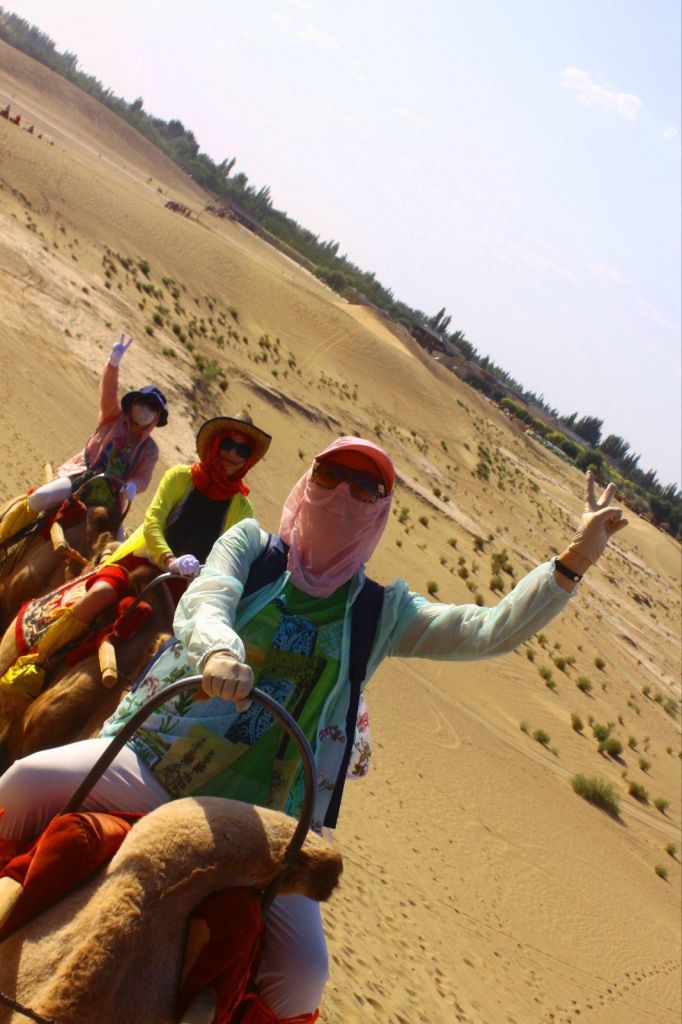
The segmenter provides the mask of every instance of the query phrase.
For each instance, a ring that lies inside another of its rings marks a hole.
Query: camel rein
[[[46,1018],[20,1003],[16,1000],[6,995],[0,989],[0,1003],[4,1004],[13,1011],[17,1012],[39,1024],[59,1024],[51,1018]]]

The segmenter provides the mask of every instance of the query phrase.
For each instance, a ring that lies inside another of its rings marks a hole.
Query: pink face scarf
[[[326,597],[352,578],[370,557],[377,545],[389,517],[392,495],[381,498],[375,503],[364,503],[352,498],[348,483],[342,483],[333,490],[325,490],[312,482],[309,470],[295,485],[285,503],[280,524],[280,536],[289,546],[287,567],[291,573],[293,585],[311,596]],[[333,447],[335,451],[343,447],[352,448],[357,439],[349,437],[347,447],[336,441]],[[376,446],[385,461],[389,457]]]

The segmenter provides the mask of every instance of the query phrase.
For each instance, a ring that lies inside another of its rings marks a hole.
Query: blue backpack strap
[[[323,824],[327,827],[335,828],[337,820],[354,742],[362,684],[366,676],[368,662],[383,607],[385,588],[371,579],[366,579],[363,588],[357,596],[352,607],[349,666],[350,697],[346,721],[346,745],[342,762]]]
[[[277,535],[271,533],[264,549],[254,560],[250,567],[249,574],[245,583],[242,599],[248,596],[279,578],[286,571],[289,546]]]

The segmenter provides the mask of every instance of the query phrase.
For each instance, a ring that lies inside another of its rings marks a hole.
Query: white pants
[[[65,500],[71,497],[72,491],[72,480],[67,477],[58,477],[34,490],[28,497],[29,506],[35,513],[58,507]]]
[[[302,895],[277,896],[267,916],[263,953],[255,985],[261,998],[278,1017],[290,1017],[313,1012],[319,1005],[328,974],[328,961],[319,905]],[[6,810],[0,818],[0,838],[16,841],[29,840],[39,833],[66,802],[108,744],[107,739],[92,739],[36,753],[16,762],[0,780],[0,807]],[[82,805],[81,810],[147,812],[168,801],[169,796],[148,767],[130,748],[124,747],[96,784]]]

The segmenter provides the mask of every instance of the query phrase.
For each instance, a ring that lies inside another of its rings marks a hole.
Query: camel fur
[[[0,628],[4,629],[15,616],[24,602],[43,595],[56,588],[80,572],[81,567],[65,558],[62,554],[55,551],[50,538],[37,532],[19,544],[10,555],[0,577]],[[120,515],[119,509],[97,508],[88,508],[85,520],[66,528],[64,532],[68,545],[96,563],[102,556],[106,547],[112,543],[112,535],[117,528]]]
[[[88,1020],[102,1024],[172,1024],[188,917],[210,892],[232,886],[265,887],[277,873],[296,823],[284,814],[229,800],[204,797],[180,799],[159,807],[134,826],[110,864],[101,873],[0,943],[0,989],[39,1013],[62,1024],[82,1024]],[[318,901],[327,900],[338,883],[342,867],[341,854],[311,832],[281,893],[300,893]],[[0,1005],[0,1024],[19,1021]]]

